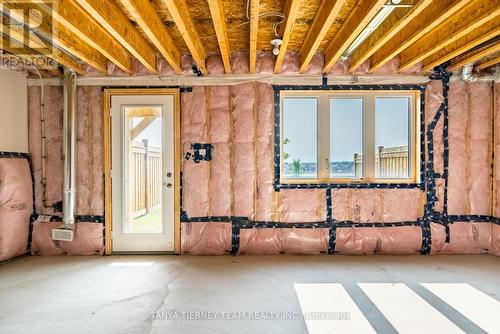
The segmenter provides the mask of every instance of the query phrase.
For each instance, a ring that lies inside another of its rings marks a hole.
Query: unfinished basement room
[[[0,334],[229,334],[500,333],[500,0],[0,0]]]

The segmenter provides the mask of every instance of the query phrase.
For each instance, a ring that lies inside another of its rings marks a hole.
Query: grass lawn
[[[130,233],[162,233],[162,214],[161,205],[150,210],[150,213],[139,217],[133,220],[130,226]]]

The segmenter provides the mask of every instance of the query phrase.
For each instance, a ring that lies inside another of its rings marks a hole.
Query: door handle
[[[171,184],[170,182],[166,184],[167,189],[168,188],[171,188],[172,186],[172,182]]]

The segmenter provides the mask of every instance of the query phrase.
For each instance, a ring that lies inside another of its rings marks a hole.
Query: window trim
[[[391,86],[356,86],[360,89],[340,89],[330,88],[324,89],[324,86],[312,86],[319,89],[288,89],[280,90],[275,88],[275,109],[275,125],[279,130],[279,136],[275,138],[275,188],[288,188],[294,185],[300,186],[309,184],[318,187],[340,186],[345,187],[354,187],[384,185],[398,187],[422,187],[423,155],[424,145],[423,140],[422,125],[424,121],[424,87],[410,85],[408,86],[397,86],[401,89],[395,89]],[[375,97],[408,97],[410,101],[409,164],[411,169],[409,178],[391,179],[375,178],[375,151],[368,148],[374,147],[375,113]],[[283,98],[314,98],[318,100],[318,141],[317,145],[318,157],[318,174],[316,178],[283,178],[283,149],[282,145],[283,127]],[[363,98],[363,157],[363,178],[331,178],[328,164],[324,161],[326,156],[330,159],[329,138],[321,140],[321,136],[329,135],[330,98]],[[369,121],[372,125],[369,130],[374,132],[368,133],[366,125]],[[277,150],[279,150],[279,161],[276,157]],[[370,139],[366,140],[367,132]]]

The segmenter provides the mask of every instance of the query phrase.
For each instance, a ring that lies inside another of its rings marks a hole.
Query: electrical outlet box
[[[52,240],[67,241],[73,241],[74,237],[74,232],[72,229],[62,228],[56,228],[52,230]]]

